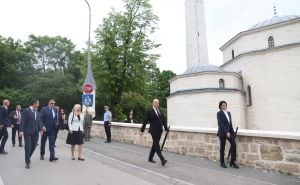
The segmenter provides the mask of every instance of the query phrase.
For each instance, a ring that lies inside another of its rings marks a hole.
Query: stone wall
[[[239,130],[237,141],[237,158],[239,164],[276,171],[289,174],[300,175],[300,133],[284,132],[271,132],[252,130]],[[210,128],[199,128],[172,126],[164,150],[175,153],[186,155],[195,156],[211,160],[219,160],[219,140],[216,134],[216,129]],[[150,136],[147,129],[144,134],[140,137],[140,130],[141,124],[112,123],[112,140],[127,143],[145,146],[149,146],[153,143]],[[92,128],[92,135],[105,138],[105,134],[103,124],[102,122],[95,121]],[[226,157],[229,148],[229,144],[227,141],[226,148]]]

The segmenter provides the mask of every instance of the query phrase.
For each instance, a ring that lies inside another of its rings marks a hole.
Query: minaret
[[[203,0],[185,0],[185,5],[186,27],[186,47],[187,65],[187,69],[200,64],[208,64],[208,53],[206,35],[206,28],[204,12],[204,7]]]

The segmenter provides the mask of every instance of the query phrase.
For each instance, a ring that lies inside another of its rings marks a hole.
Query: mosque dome
[[[204,72],[225,72],[225,70],[217,66],[210,64],[199,64],[201,65],[197,65],[190,68],[186,70],[183,74],[190,74]]]
[[[265,20],[256,24],[248,29],[249,30],[262,28],[264,27],[273,25],[278,24],[280,23],[289,21],[300,18],[300,16],[296,15],[292,15],[280,16],[276,15],[272,17],[273,18],[267,19]]]

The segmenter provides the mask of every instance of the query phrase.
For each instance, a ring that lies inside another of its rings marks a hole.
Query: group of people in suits
[[[48,106],[43,107],[40,112],[38,112],[39,100],[35,99],[31,101],[30,107],[24,110],[22,114],[20,114],[21,107],[17,107],[15,111],[12,113],[14,120],[12,125],[9,118],[8,107],[10,103],[8,100],[4,100],[3,104],[0,108],[0,137],[1,141],[0,148],[0,154],[7,154],[4,148],[7,138],[8,138],[7,127],[11,126],[16,129],[13,132],[19,131],[19,137],[24,137],[25,147],[25,157],[26,169],[30,168],[31,161],[30,159],[36,147],[38,138],[40,132],[42,136],[41,141],[40,159],[44,161],[45,149],[45,145],[48,138],[49,142],[49,146],[50,156],[49,161],[54,161],[58,160],[55,154],[55,140],[57,136],[57,129],[59,126],[59,121],[61,117],[58,112],[59,110],[55,108],[55,99],[49,99]],[[153,163],[157,163],[153,158],[156,153],[160,159],[162,166],[165,166],[167,162],[162,153],[161,148],[159,143],[163,132],[163,130],[168,131],[167,123],[163,112],[159,107],[159,99],[154,99],[152,103],[152,108],[147,111],[145,115],[145,119],[142,125],[140,134],[143,135],[147,124],[151,124],[148,130],[152,138],[152,146],[148,158],[148,162]],[[236,145],[232,123],[231,113],[227,109],[227,102],[223,101],[219,101],[219,111],[217,112],[218,130],[218,134],[220,141],[220,166],[227,169],[224,158],[225,145],[227,140],[231,143],[230,147],[231,155],[230,166],[234,168],[240,168],[236,163]],[[68,120],[68,126],[69,132],[66,143],[71,145],[71,159],[75,161],[75,145],[78,145],[78,160],[83,161],[82,151],[84,136],[84,124],[85,120],[92,120],[92,116],[84,116],[81,111],[81,105],[76,104],[69,115]],[[105,124],[104,125],[107,136],[107,142],[111,141],[110,127],[111,121],[111,114],[106,105],[105,109],[104,120]],[[19,140],[19,145],[22,145],[22,140]],[[85,115],[90,115],[87,111]]]
[[[58,160],[55,154],[55,143],[57,136],[59,126],[60,116],[58,108],[59,107],[55,107],[55,99],[48,99],[48,105],[42,108],[40,112],[38,111],[39,105],[39,100],[33,99],[30,104],[30,106],[23,111],[21,115],[22,115],[21,121],[19,129],[20,132],[19,137],[24,137],[25,147],[25,161],[26,165],[25,168],[30,169],[31,160],[30,159],[37,145],[38,139],[39,137],[39,133],[41,133],[40,152],[40,160],[44,160],[45,150],[47,139],[49,140],[49,146],[50,156],[49,161],[52,162]]]
[[[146,112],[145,119],[142,125],[141,130],[141,136],[145,130],[146,124],[150,123],[149,132],[151,134],[153,143],[149,154],[148,161],[152,163],[157,163],[153,159],[155,152],[161,160],[162,167],[167,163],[167,161],[162,154],[159,142],[164,129],[166,132],[168,129],[166,121],[162,111],[159,107],[159,99],[154,99],[152,103],[152,108]],[[236,145],[232,123],[232,118],[230,113],[227,109],[227,101],[219,101],[219,109],[220,109],[217,113],[218,131],[217,135],[219,136],[220,144],[220,164],[222,168],[227,168],[226,163],[225,165],[224,155],[226,140],[230,141],[230,149],[231,155],[230,166],[237,169],[240,167],[236,163]]]

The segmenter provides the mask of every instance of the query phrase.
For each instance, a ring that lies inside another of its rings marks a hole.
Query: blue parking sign
[[[93,94],[83,94],[82,97],[82,105],[88,106],[92,106],[93,104]]]

